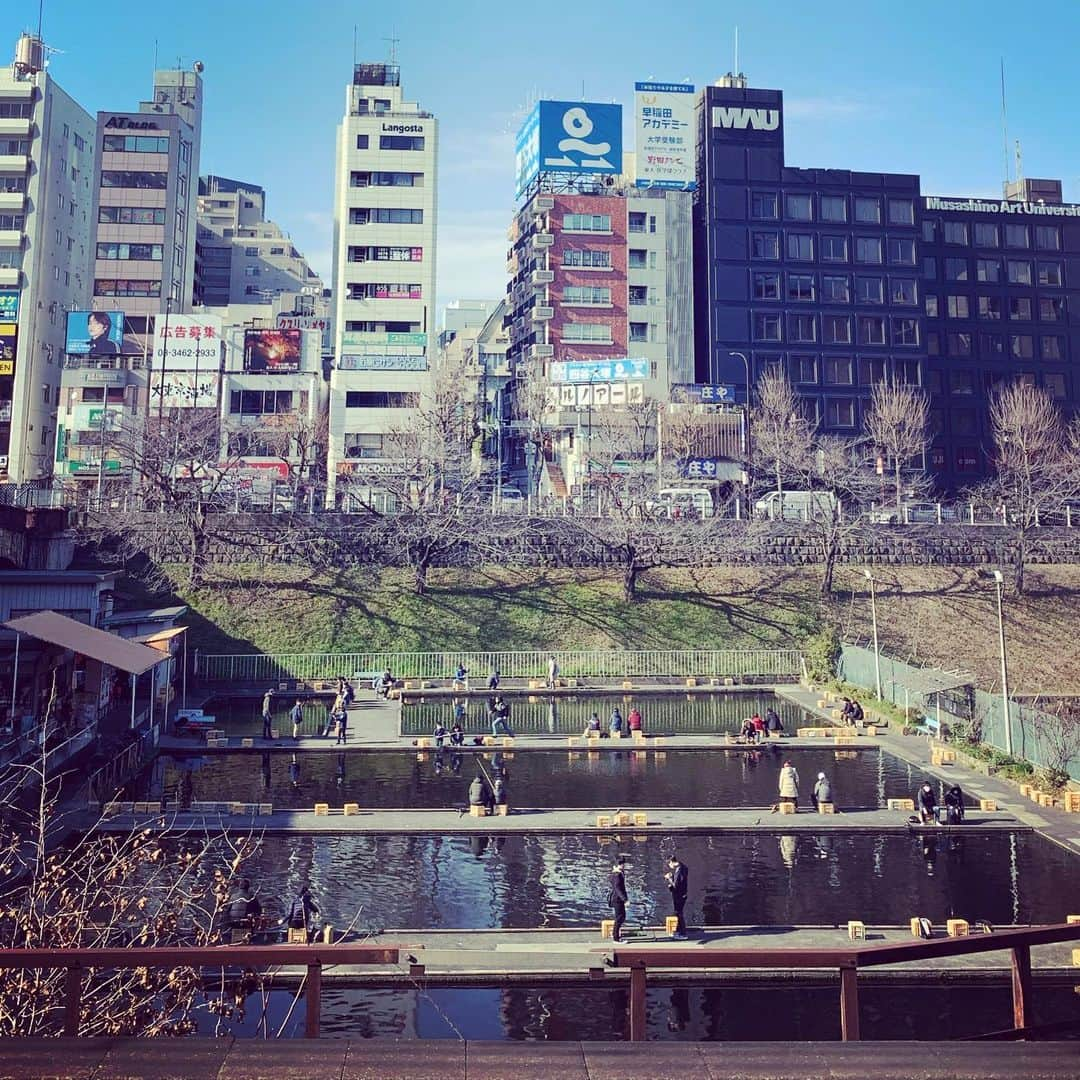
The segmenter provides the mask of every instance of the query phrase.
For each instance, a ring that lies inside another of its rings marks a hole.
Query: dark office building
[[[740,75],[703,89],[698,102],[698,190],[695,208],[696,370],[698,381],[735,384],[738,400],[745,400],[747,367],[753,380],[770,365],[782,366],[823,429],[845,435],[861,431],[873,383],[890,375],[926,388],[933,398],[934,442],[929,463],[943,489],[962,486],[985,472],[988,440],[986,409],[988,391],[1003,377],[1029,377],[1044,385],[1067,406],[1077,406],[1076,387],[1070,376],[1069,308],[1069,282],[1080,282],[1080,207],[1060,206],[1060,185],[1034,180],[1010,190],[1008,201],[922,197],[918,175],[788,167],[784,160],[782,93],[748,88]]]

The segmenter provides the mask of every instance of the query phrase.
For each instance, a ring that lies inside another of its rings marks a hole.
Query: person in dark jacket
[[[490,795],[487,784],[482,776],[477,775],[471,783],[468,790],[468,799],[470,806],[479,806],[488,807],[490,800]]]
[[[933,789],[929,783],[924,783],[918,791],[915,799],[916,807],[921,823],[926,824],[933,823],[935,819],[936,799]]]
[[[771,707],[766,711],[765,720],[766,730],[770,733],[782,733],[784,729],[781,719],[776,711]]]
[[[614,864],[609,879],[608,905],[613,909],[614,921],[612,940],[618,943],[621,939],[621,929],[626,920],[626,906],[628,902],[628,895],[624,875],[624,866],[621,861]]]
[[[297,896],[292,900],[287,917],[288,927],[295,929],[305,929],[310,941],[314,918],[320,914],[320,908],[314,899],[308,886],[304,885]]]
[[[813,791],[813,798],[816,808],[820,809],[821,804],[833,803],[831,784],[825,773],[819,772]]]
[[[949,824],[961,824],[964,820],[964,796],[960,784],[954,784],[945,792],[944,801],[947,811],[947,819]]]
[[[685,865],[680,862],[674,853],[668,858],[668,871],[665,875],[665,880],[671,895],[673,907],[673,912],[677,919],[676,931],[671,935],[673,939],[686,940],[686,928],[684,916],[684,912],[688,891],[688,871]]]
[[[275,690],[271,688],[266,691],[263,698],[261,711],[263,724],[263,739],[272,739],[272,709]]]

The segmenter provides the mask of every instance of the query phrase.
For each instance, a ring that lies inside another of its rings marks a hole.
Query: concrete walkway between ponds
[[[1074,1080],[1080,1070],[1080,1043],[910,1042],[641,1042],[489,1042],[443,1039],[366,1039],[276,1040],[192,1037],[179,1039],[17,1039],[0,1041],[3,1077],[19,1080],[48,1076],[61,1080],[102,1080],[121,1076],[130,1080],[288,1080],[317,1077],[332,1080],[567,1080],[922,1080],[956,1080],[970,1076],[1014,1080]]]
[[[346,817],[340,805],[325,815],[308,810],[276,810],[268,814],[253,813],[250,808],[243,813],[231,815],[228,803],[217,803],[206,810],[127,813],[101,819],[97,829],[108,832],[127,832],[133,827],[168,830],[253,830],[267,833],[342,834],[496,835],[515,833],[547,834],[594,833],[600,838],[671,833],[758,831],[771,834],[918,833],[958,836],[985,831],[1031,830],[1010,814],[970,811],[963,826],[919,826],[908,822],[909,812],[870,809],[822,815],[805,809],[794,815],[769,812],[769,808],[692,809],[664,808],[558,809],[513,808],[509,816],[473,817],[461,809],[362,809]],[[598,815],[612,816],[615,810],[646,815],[647,824],[597,825]],[[86,828],[93,827],[94,821],[87,819]]]

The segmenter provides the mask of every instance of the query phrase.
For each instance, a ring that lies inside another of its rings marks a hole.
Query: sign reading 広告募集
[[[945,199],[938,197],[928,196],[924,199],[926,211],[953,211],[1023,215],[1080,217],[1080,204],[1049,204],[1003,200],[969,199]]]

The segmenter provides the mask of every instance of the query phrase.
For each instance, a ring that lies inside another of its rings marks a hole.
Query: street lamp
[[[996,590],[997,610],[999,629],[999,642],[1001,667],[1002,697],[1005,732],[1005,752],[1011,757],[1013,752],[1007,666],[1004,622],[1003,615],[1003,597],[1004,577],[1000,570],[992,570],[991,574],[995,583]]]
[[[746,443],[746,455],[747,459],[746,478],[747,491],[749,492],[750,484],[752,453],[751,426],[751,418],[750,411],[752,386],[749,360],[744,353],[737,351],[729,351],[729,356],[739,358],[743,363],[745,371],[746,400],[745,407]]]
[[[863,569],[864,578],[869,582],[871,603],[875,674],[876,696],[878,700],[882,700],[882,693],[880,663],[880,658],[876,604],[875,580],[869,570]]]

